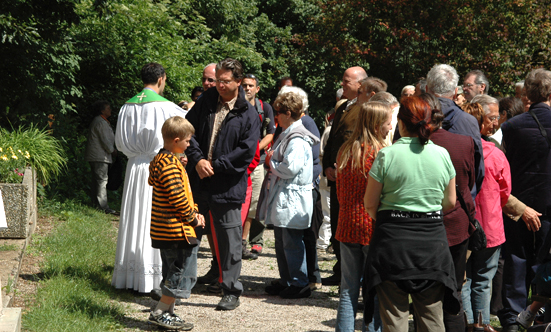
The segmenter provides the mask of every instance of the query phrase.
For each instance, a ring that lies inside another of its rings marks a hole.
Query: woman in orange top
[[[377,153],[384,145],[384,141],[391,128],[392,110],[388,105],[377,102],[366,102],[361,107],[357,124],[353,133],[340,149],[337,158],[337,193],[340,204],[337,232],[335,236],[337,240],[341,242],[341,258],[342,270],[340,299],[338,309],[336,331],[354,331],[354,326],[362,275],[373,228],[372,219],[365,210],[363,200],[369,171]]]

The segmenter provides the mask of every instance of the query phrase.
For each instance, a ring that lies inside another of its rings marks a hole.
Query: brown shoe
[[[483,329],[484,327],[484,332],[498,332],[489,324],[486,324],[482,325]],[[473,327],[474,330],[474,327],[479,327],[477,328],[481,327],[481,325],[477,324],[474,324]]]

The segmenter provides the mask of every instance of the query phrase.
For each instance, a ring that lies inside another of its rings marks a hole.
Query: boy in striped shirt
[[[190,139],[194,132],[193,126],[185,119],[179,116],[175,116],[166,120],[161,129],[164,142],[164,146],[150,163],[148,182],[153,188],[150,235],[153,248],[159,248],[161,255],[163,280],[161,286],[162,296],[157,306],[150,314],[149,321],[166,329],[189,331],[193,328],[193,324],[185,322],[174,313],[175,298],[190,298],[191,288],[195,285],[197,272],[197,241],[194,227],[203,227],[205,222],[204,217],[198,213],[198,208],[194,202],[188,177],[185,169],[177,155],[183,153],[189,145]]]

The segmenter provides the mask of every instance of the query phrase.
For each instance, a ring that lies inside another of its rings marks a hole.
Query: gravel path
[[[323,287],[319,290],[314,291],[311,298],[290,300],[264,294],[264,289],[268,282],[279,277],[275,255],[273,231],[265,230],[265,246],[262,255],[256,260],[243,261],[242,275],[240,279],[244,286],[245,292],[240,298],[241,304],[236,310],[223,312],[214,310],[221,297],[207,293],[205,285],[196,285],[192,292],[192,296],[187,300],[183,300],[183,304],[176,307],[176,313],[185,320],[191,322],[195,325],[194,331],[334,331],[338,301],[338,287]],[[127,314],[123,321],[128,327],[126,331],[153,331],[158,329],[154,326],[146,323],[150,309],[157,303],[147,297],[135,297],[134,303],[128,303]],[[204,275],[209,268],[211,255],[208,246],[207,241],[203,241],[199,250],[198,269],[198,276]],[[327,260],[320,260],[321,277],[328,276],[335,261]],[[360,312],[357,317],[356,328],[360,329],[362,316]]]

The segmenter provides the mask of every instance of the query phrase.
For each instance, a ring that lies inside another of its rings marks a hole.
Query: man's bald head
[[[358,94],[358,91],[361,85],[360,81],[367,78],[367,74],[362,67],[357,66],[355,67],[350,67],[344,72],[343,77],[341,84],[343,88],[343,96],[350,100],[356,98]]]
[[[203,71],[202,81],[202,85],[204,90],[205,91],[212,87],[215,87],[216,83],[215,81],[216,79],[215,73],[216,71],[216,65],[215,63],[211,63],[206,66]]]

